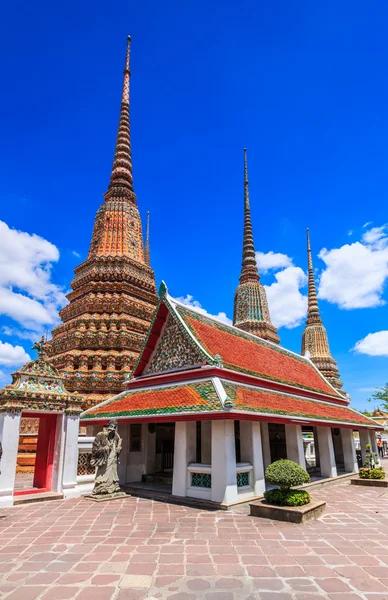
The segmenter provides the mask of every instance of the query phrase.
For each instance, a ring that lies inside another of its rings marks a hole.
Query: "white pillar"
[[[238,497],[237,490],[236,463],[234,420],[218,420],[212,422],[212,448],[212,480],[211,499],[216,502],[229,503],[237,501]]]
[[[65,460],[64,456],[65,446],[65,428],[66,418],[64,414],[57,415],[54,448],[54,454],[52,478],[52,491],[62,493],[62,484]]]
[[[344,428],[340,428],[341,434],[343,454],[344,460],[345,472],[358,472],[358,465],[355,448],[353,433],[353,429]]]
[[[211,464],[211,420],[201,421],[201,464]]]
[[[321,475],[324,477],[337,477],[337,471],[335,459],[334,449],[332,437],[332,432],[330,427],[322,427],[317,427],[318,444],[320,456],[320,461]]]
[[[77,484],[78,454],[78,445],[79,427],[80,419],[79,415],[65,415],[65,439],[64,458],[63,481],[62,486],[64,497],[69,498],[75,497],[79,495],[76,490]]]
[[[370,437],[372,449],[372,453],[378,456],[374,457],[374,462],[376,466],[380,466],[380,458],[378,450],[376,435],[376,431],[370,431]]]
[[[262,439],[260,424],[260,422],[240,421],[241,458],[243,462],[249,462],[253,467],[251,475],[251,484],[255,497],[263,494],[265,490],[264,468],[262,446]]]
[[[118,475],[120,484],[127,484],[127,471],[129,448],[129,433],[130,423],[118,423],[118,433],[122,439],[122,450],[119,457],[118,468]],[[97,435],[97,433],[94,434]],[[94,482],[93,485],[94,488]]]
[[[21,412],[4,412],[0,414],[0,439],[2,446],[3,453],[0,463],[0,508],[5,508],[13,506],[13,495],[15,483],[16,470],[19,439],[19,435],[21,419]]]
[[[370,434],[369,430],[365,429],[360,429],[359,432],[360,443],[362,459],[362,464],[364,465],[366,458],[367,449],[366,446],[371,443]]]
[[[196,455],[196,421],[179,421],[175,423],[174,463],[173,468],[173,476],[172,495],[185,497],[187,494],[187,465],[195,461]]]
[[[262,445],[263,455],[264,467],[265,469],[272,463],[271,456],[269,436],[269,428],[267,422],[261,422],[261,431]]]
[[[304,451],[304,447],[302,435],[302,427],[297,424],[285,424],[286,438],[287,458],[295,462],[300,465],[304,469],[306,469],[306,464]]]

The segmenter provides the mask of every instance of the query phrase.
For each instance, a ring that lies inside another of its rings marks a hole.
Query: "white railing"
[[[212,483],[212,467],[210,464],[190,463],[187,468],[187,496],[203,499],[211,499]],[[237,493],[244,495],[253,495],[253,467],[249,462],[236,463],[236,471]]]
[[[79,436],[78,441],[78,457],[77,480],[77,484],[89,484],[87,487],[88,489],[94,481],[95,477],[95,470],[90,465],[90,461],[92,448],[94,437]]]

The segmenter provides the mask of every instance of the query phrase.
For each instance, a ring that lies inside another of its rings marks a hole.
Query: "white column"
[[[211,464],[211,420],[201,421],[201,464]]]
[[[335,459],[334,449],[332,437],[332,432],[330,427],[324,427],[318,426],[317,431],[318,442],[320,457],[320,461],[321,475],[324,477],[337,477],[337,471]]]
[[[286,438],[287,458],[295,462],[300,465],[304,469],[306,469],[306,463],[305,458],[303,441],[302,434],[302,427],[297,424],[285,424]]]
[[[79,415],[65,415],[65,439],[64,458],[63,481],[62,486],[64,497],[67,498],[77,497],[79,494],[76,489],[77,485],[78,453],[78,445],[79,427],[80,419]]]
[[[380,466],[380,458],[378,450],[376,435],[376,431],[370,431],[370,436],[372,449],[372,453],[378,455],[374,458],[374,462],[376,466]]]
[[[360,429],[359,432],[360,443],[362,459],[362,464],[364,465],[366,459],[366,455],[365,457],[367,451],[366,446],[371,443],[370,434],[369,430],[365,429]]]
[[[59,415],[57,415],[56,426],[54,449],[53,471],[52,476],[52,491],[62,493],[62,485],[64,468],[65,434],[65,427],[66,417],[63,413]]]
[[[175,423],[174,463],[173,468],[173,476],[172,495],[185,497],[187,494],[187,465],[195,461],[196,455],[196,421],[180,421]]]
[[[234,420],[218,420],[212,422],[212,482],[211,499],[216,502],[229,503],[237,501],[238,497],[237,490],[236,463]]]
[[[127,484],[127,470],[129,450],[129,431],[130,423],[118,423],[118,433],[122,440],[122,450],[119,457],[118,468],[118,475],[120,484]],[[100,430],[102,430],[102,426],[100,426]],[[94,482],[93,485],[94,488]]]
[[[260,422],[240,421],[241,458],[243,462],[249,462],[253,467],[251,478],[251,484],[255,497],[263,494],[265,490],[264,468],[262,446],[262,437],[261,433]]]
[[[263,455],[264,467],[265,469],[272,463],[271,456],[269,436],[269,428],[267,422],[261,422],[261,431],[262,443]]]
[[[13,495],[15,482],[20,425],[21,421],[21,412],[5,412],[0,414],[0,439],[2,446],[3,453],[0,463],[0,508],[5,508],[13,506]]]
[[[344,460],[345,472],[358,472],[358,465],[355,448],[353,433],[353,429],[344,428],[340,428],[341,433],[342,445]]]

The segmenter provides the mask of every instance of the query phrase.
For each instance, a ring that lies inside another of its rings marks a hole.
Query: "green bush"
[[[359,477],[363,479],[369,479],[370,477],[370,469],[365,467],[359,469]]]
[[[382,467],[376,467],[372,469],[371,468],[370,477],[372,479],[384,479],[385,477],[385,473]]]
[[[363,479],[384,479],[385,477],[385,472],[382,467],[367,468],[365,467],[359,470],[359,477]]]
[[[276,489],[265,491],[264,496],[265,500],[270,504],[284,506],[301,506],[307,504],[312,500],[308,492],[301,490],[282,490],[276,487]]]
[[[265,479],[271,484],[279,486],[280,490],[285,491],[289,490],[292,487],[304,484],[310,482],[310,476],[302,467],[293,461],[284,459],[275,462],[268,466],[265,472]]]

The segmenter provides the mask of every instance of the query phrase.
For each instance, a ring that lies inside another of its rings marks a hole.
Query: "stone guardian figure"
[[[102,432],[98,433],[94,441],[92,449],[92,457],[90,463],[93,466],[97,467],[94,489],[93,488],[92,497],[105,497],[107,500],[109,496],[120,494],[124,495],[120,489],[117,465],[118,467],[118,458],[122,448],[122,440],[117,431],[117,421],[112,418]]]

